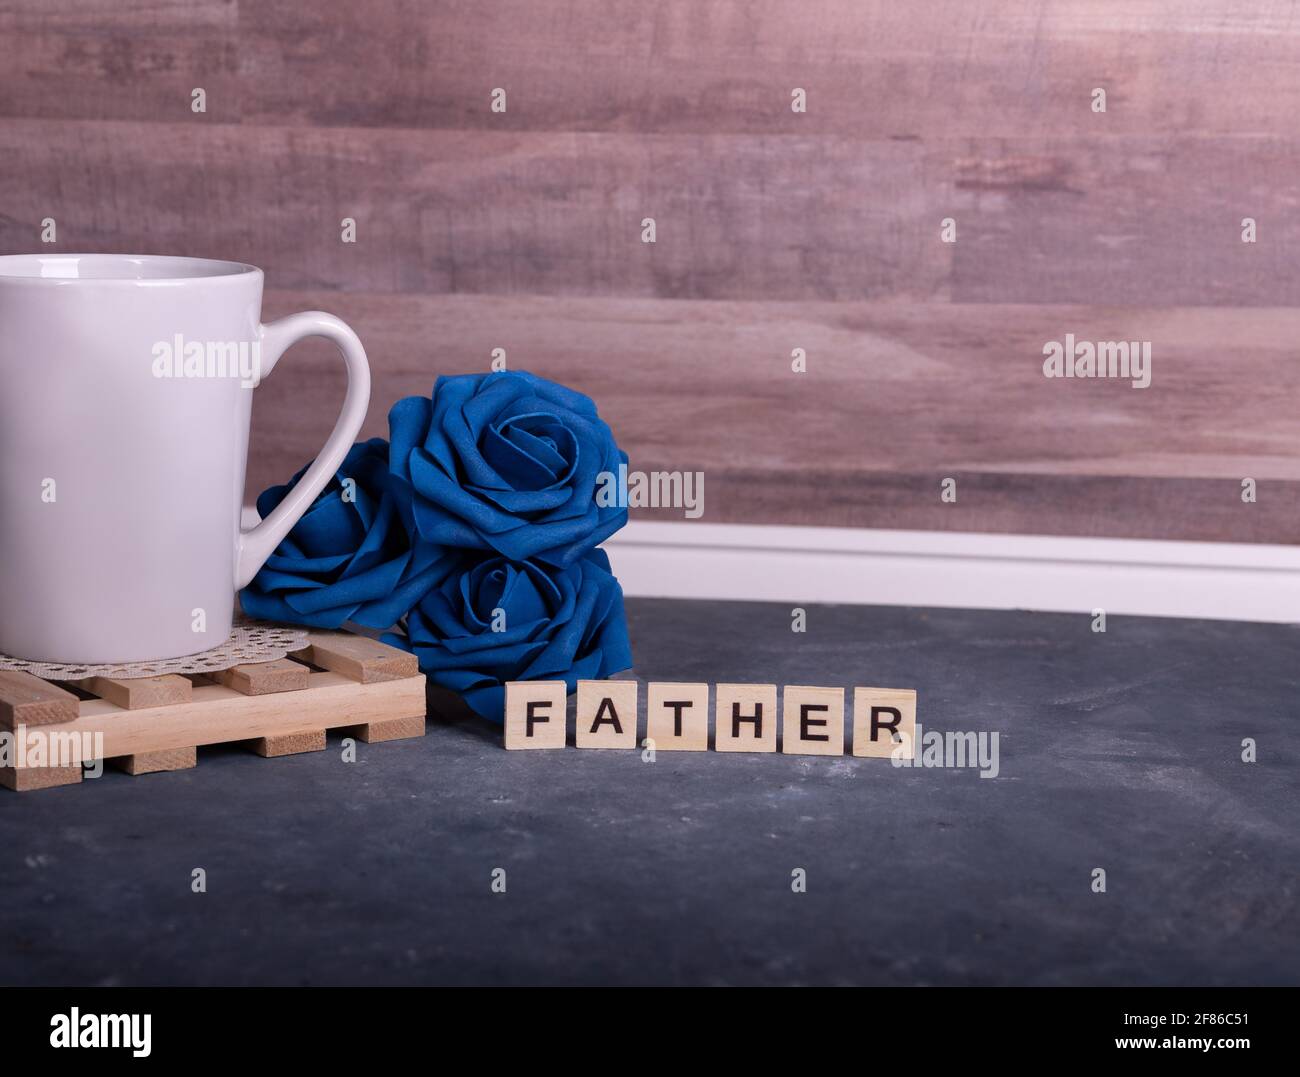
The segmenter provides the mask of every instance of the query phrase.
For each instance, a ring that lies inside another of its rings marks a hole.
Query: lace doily
[[[225,669],[244,663],[266,662],[284,658],[288,653],[305,648],[308,634],[304,629],[252,619],[237,612],[234,618],[231,635],[223,645],[195,654],[167,660],[121,664],[64,664],[30,661],[0,654],[0,670],[20,670],[48,680],[73,680],[96,676],[129,679],[177,673],[202,673]]]

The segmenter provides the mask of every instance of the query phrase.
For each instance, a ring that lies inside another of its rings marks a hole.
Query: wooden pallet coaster
[[[83,761],[106,760],[132,775],[195,767],[198,746],[240,741],[265,758],[325,749],[327,730],[339,730],[368,744],[425,735],[425,678],[419,672],[416,656],[371,639],[344,632],[311,632],[305,648],[282,660],[239,665],[210,673],[185,676],[175,674],[133,679],[93,677],[73,682],[50,682],[24,672],[0,671],[0,735],[8,740],[0,772],[0,785],[20,792],[81,782]]]

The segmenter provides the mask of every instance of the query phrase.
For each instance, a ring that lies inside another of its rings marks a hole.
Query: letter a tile
[[[579,680],[577,684],[576,723],[575,743],[578,748],[615,748],[630,749],[636,747],[638,688],[638,682],[629,680]]]

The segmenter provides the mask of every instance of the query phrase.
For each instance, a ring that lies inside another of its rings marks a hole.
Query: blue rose
[[[454,556],[430,543],[410,541],[394,496],[388,488],[388,443],[380,437],[354,445],[329,483],[241,595],[242,608],[251,616],[324,628],[339,628],[346,620],[374,628],[390,628],[452,567]],[[257,510],[265,518],[284,498],[306,471],[304,467],[286,485],[270,487],[257,498]]]
[[[433,682],[456,692],[479,714],[496,722],[504,721],[504,682],[537,679],[564,680],[572,692],[578,679],[600,679],[630,667],[632,660],[621,588],[603,551],[594,550],[563,568],[535,560],[517,561],[491,554],[472,556],[425,595],[407,617],[405,636],[388,634],[383,639],[418,655],[421,668]]]
[[[535,560],[558,566],[571,565],[626,523],[627,510],[596,494],[627,460],[589,397],[524,371],[439,377],[430,398],[410,397],[397,402],[390,413],[390,470],[407,525],[424,540],[442,546],[493,550],[514,561]]]

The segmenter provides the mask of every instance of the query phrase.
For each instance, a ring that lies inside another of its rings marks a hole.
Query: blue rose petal
[[[377,437],[353,447],[329,483],[241,595],[242,608],[251,616],[334,629],[349,621],[374,628],[390,628],[454,565],[457,557],[437,545],[411,540],[389,481],[390,444]],[[286,485],[269,488],[257,500],[258,511],[266,517],[306,473],[305,467]],[[353,499],[344,500],[344,484],[349,478]]]
[[[439,584],[408,617],[405,635],[390,635],[383,638],[416,654],[422,668],[434,682],[458,692],[475,711],[494,722],[503,722],[503,684],[510,680],[561,679],[574,691],[578,678],[603,678],[630,667],[632,661],[621,590],[603,551],[595,550],[567,568],[531,561],[519,562],[493,555],[466,558],[465,564]],[[492,632],[490,601],[506,612],[506,631]],[[536,618],[540,601],[545,616]],[[500,587],[506,578],[512,585]]]
[[[429,401],[401,402],[390,411],[390,474],[411,506],[403,516],[425,541],[498,552],[513,560],[535,559],[561,566],[572,564],[627,522],[626,507],[596,505],[596,481],[602,472],[616,473],[625,459],[589,397],[524,372],[509,371],[438,378]]]
[[[336,474],[240,597],[252,616],[333,629],[349,622],[390,630],[383,639],[413,653],[433,682],[459,693],[473,710],[497,723],[503,720],[505,681],[562,678],[573,691],[579,678],[602,678],[630,667],[632,660],[621,589],[599,544],[626,523],[627,509],[595,504],[598,477],[628,462],[589,397],[523,371],[439,377],[430,396],[398,400],[389,413],[390,438],[355,444]],[[271,512],[302,477],[305,467],[289,483],[264,490],[256,504],[264,517]],[[344,483],[350,479],[355,498],[343,499]]]

